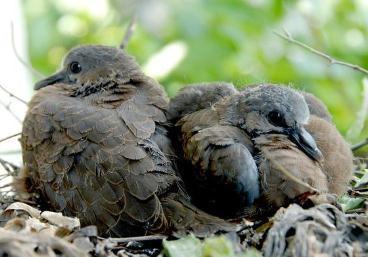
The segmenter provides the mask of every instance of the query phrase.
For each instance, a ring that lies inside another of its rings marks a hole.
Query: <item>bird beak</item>
[[[314,139],[303,127],[299,128],[293,128],[293,129],[289,131],[289,136],[292,141],[305,153],[311,158],[314,160],[319,161],[323,158],[323,156],[321,152],[318,148]]]
[[[64,71],[60,71],[36,83],[34,87],[34,90],[38,90],[42,88],[47,86],[52,85],[59,82],[66,82],[67,78],[67,77]]]

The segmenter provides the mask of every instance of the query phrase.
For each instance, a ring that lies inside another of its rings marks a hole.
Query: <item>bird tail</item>
[[[162,204],[165,215],[170,227],[175,235],[182,236],[188,233],[192,233],[199,237],[206,237],[213,234],[221,232],[233,232],[239,230],[239,226],[228,222],[224,220],[206,213],[194,206],[186,199],[180,195],[176,194],[177,195],[172,194],[162,200]]]

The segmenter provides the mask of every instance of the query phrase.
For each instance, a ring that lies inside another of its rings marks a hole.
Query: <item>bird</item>
[[[232,95],[239,92],[234,85],[230,83],[220,81],[218,82],[207,82],[190,84],[183,87],[169,103],[168,112],[168,118],[172,123],[176,123],[178,120],[186,115],[209,107],[226,96]]]
[[[301,195],[307,190],[325,194],[327,193],[339,195],[347,191],[348,184],[352,177],[353,167],[353,156],[349,145],[344,139],[333,124],[331,116],[323,102],[310,93],[301,91],[310,113],[308,121],[304,126],[305,130],[313,137],[317,147],[321,153],[321,158],[316,160],[309,158],[291,141],[283,135],[275,134],[270,134],[259,137],[255,139],[255,144],[258,151],[258,168],[262,178],[261,182],[264,193],[263,197],[267,198],[266,202],[274,204],[275,208],[288,204],[291,200]],[[298,174],[302,174],[302,180],[301,178]]]
[[[162,87],[153,79],[144,74],[134,58],[119,48],[97,45],[83,45],[72,49],[66,56],[61,69],[53,75],[36,83],[34,87],[37,91],[31,100],[23,125],[21,140],[24,167],[18,182],[29,192],[37,193],[39,197],[38,203],[44,209],[62,212],[65,215],[79,217],[82,226],[96,225],[101,235],[121,237],[160,233],[165,234],[183,234],[191,232],[200,236],[221,231],[231,231],[236,229],[234,225],[204,212],[192,205],[176,166],[174,153],[165,123],[168,100]]]
[[[348,145],[333,125],[331,117],[323,103],[312,95],[283,85],[267,84],[260,84],[246,87],[239,92],[234,92],[222,98],[210,106],[190,112],[177,118],[178,137],[183,149],[183,157],[189,164],[185,171],[196,189],[192,193],[195,202],[206,210],[221,216],[233,216],[263,207],[269,209],[285,205],[292,199],[308,191],[324,193],[325,192],[340,193],[345,190],[352,173],[352,155]],[[335,156],[344,156],[337,160]],[[175,98],[170,101],[180,101]],[[334,145],[338,146],[335,151]]]
[[[251,160],[251,154],[244,145],[252,149],[252,143],[242,131],[232,126],[220,125],[217,113],[212,111],[213,106],[222,99],[238,93],[237,89],[231,83],[221,82],[201,83],[186,85],[170,102],[168,110],[170,122],[174,124],[174,132],[172,136],[178,155],[182,157],[181,167],[180,171],[194,203],[201,208],[212,214],[227,217],[246,202],[252,202],[258,193],[257,177],[255,163]],[[251,173],[241,172],[248,167],[255,172]],[[248,194],[248,185],[254,190]],[[248,184],[248,174],[251,178]]]

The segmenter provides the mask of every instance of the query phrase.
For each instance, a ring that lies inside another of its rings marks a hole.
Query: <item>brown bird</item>
[[[170,101],[168,111],[169,114],[168,117],[171,121],[175,123],[179,119],[183,117],[188,114],[204,109],[213,105],[218,101],[227,96],[232,95],[239,92],[234,86],[235,85],[229,83],[223,82],[210,82],[212,83],[207,83],[191,84],[184,87],[179,91],[175,98]]]
[[[302,94],[290,88],[276,85],[254,85],[240,92],[224,98],[209,108],[201,110],[185,116],[176,124],[180,129],[183,146],[184,158],[191,162],[192,167],[186,170],[198,189],[194,194],[199,204],[204,205],[209,211],[217,213],[220,205],[224,210],[236,206],[238,210],[247,205],[251,205],[260,193],[262,197],[256,202],[261,202],[265,205],[273,204],[278,207],[285,204],[289,200],[299,195],[309,191],[340,193],[344,190],[351,175],[352,162],[350,149],[333,125],[329,123],[331,117],[324,105],[312,95]],[[310,108],[312,113],[321,116],[324,120],[314,115],[310,115]],[[334,156],[345,155],[337,161]],[[242,150],[234,150],[236,145]],[[339,148],[330,148],[335,144]],[[317,147],[321,147],[322,153]],[[257,188],[260,182],[261,188]],[[229,210],[234,211],[234,207]]]
[[[270,134],[259,137],[255,140],[256,147],[259,151],[259,157],[258,166],[261,174],[264,192],[263,196],[276,207],[285,205],[293,199],[307,191],[315,191],[321,193],[331,193],[339,195],[346,191],[349,182],[352,177],[353,165],[353,156],[349,146],[332,123],[332,118],[326,107],[321,101],[311,94],[305,92],[301,92],[308,106],[310,113],[308,121],[304,126],[314,139],[318,148],[323,156],[317,160],[310,159],[302,152],[298,149],[296,145],[287,138],[278,134]]]
[[[21,141],[23,153],[24,170],[23,175],[28,181],[28,191],[40,193],[40,202],[44,208],[60,211],[67,215],[80,217],[82,225],[96,224],[101,234],[115,236],[140,235],[148,233],[192,232],[201,235],[223,230],[231,230],[235,227],[222,220],[209,215],[192,206],[178,175],[172,158],[173,150],[165,127],[161,124],[166,122],[165,110],[168,103],[165,93],[158,83],[144,75],[134,59],[118,48],[102,46],[83,46],[71,50],[65,59],[62,69],[55,74],[37,83],[34,88],[38,91],[32,99],[24,122]]]

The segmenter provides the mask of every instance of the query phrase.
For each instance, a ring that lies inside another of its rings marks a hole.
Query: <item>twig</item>
[[[16,96],[0,84],[0,89],[2,90],[6,93],[11,97],[17,100],[26,105],[28,104],[27,101],[24,100],[17,96]]]
[[[12,185],[12,183],[8,183],[0,186],[0,190],[6,188],[13,186]]]
[[[8,174],[10,174],[14,173],[15,170],[19,170],[21,168],[16,165],[1,158],[0,159],[0,163]]]
[[[161,235],[152,235],[148,236],[142,236],[134,237],[116,238],[107,238],[107,240],[109,240],[115,243],[128,243],[134,241],[140,241],[138,242],[146,241],[150,241],[163,240],[167,238],[167,236]],[[98,239],[106,239],[104,238],[98,237],[100,238]]]
[[[46,77],[45,76],[34,68],[33,69],[32,65],[23,60],[21,56],[19,54],[16,48],[15,41],[14,25],[12,21],[11,23],[11,41],[13,50],[16,57],[21,64],[32,72],[38,79],[42,79]]]
[[[18,136],[21,135],[21,132],[14,134],[1,139],[0,138],[0,143],[10,139]]]
[[[291,180],[298,184],[299,184],[309,189],[318,194],[320,194],[319,190],[315,188],[307,183],[301,180],[295,176],[286,169],[273,158],[271,156],[267,150],[264,150],[264,154],[268,160],[274,164],[279,171],[280,171],[287,177]]]
[[[348,194],[350,197],[359,198],[368,198],[368,191],[367,193],[365,189],[364,191],[364,189],[360,191],[359,189],[353,189],[355,190],[350,190],[349,189]]]
[[[9,104],[5,104],[4,102],[0,101],[0,105],[2,105],[15,119],[20,123],[22,123],[21,119],[11,110]]]
[[[136,20],[136,16],[134,14],[129,23],[126,31],[122,41],[119,47],[121,49],[125,49],[135,29]]]
[[[352,146],[351,149],[352,151],[356,151],[361,148],[367,145],[368,145],[368,138],[363,141]]]
[[[299,46],[325,59],[332,65],[335,65],[333,64],[344,66],[360,72],[366,75],[368,75],[368,70],[358,65],[338,60],[330,56],[329,55],[309,46],[293,38],[289,32],[285,30],[284,29],[284,34],[275,31],[274,33],[278,36],[289,42]]]

